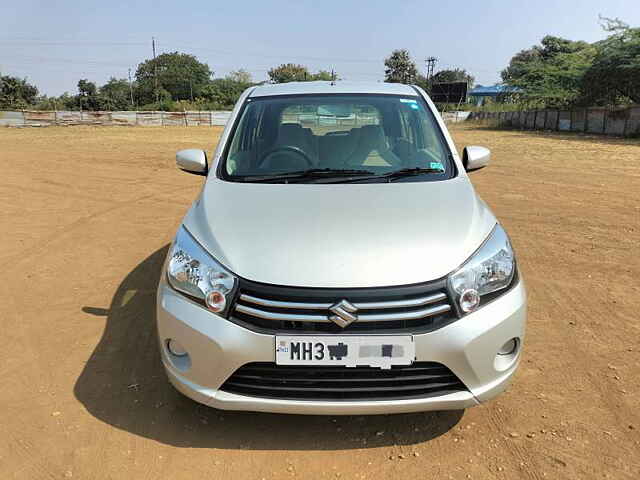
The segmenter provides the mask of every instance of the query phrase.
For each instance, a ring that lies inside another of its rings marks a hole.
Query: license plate
[[[415,358],[415,346],[412,336],[276,336],[275,348],[276,364],[281,365],[329,365],[353,367],[360,366],[367,366],[387,369],[394,365],[411,365]]]

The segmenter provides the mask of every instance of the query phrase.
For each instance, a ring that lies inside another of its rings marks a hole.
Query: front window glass
[[[423,169],[424,179],[431,180],[452,178],[454,170],[448,147],[426,103],[419,97],[388,95],[313,95],[283,96],[249,99],[243,110],[222,166],[226,179],[250,181],[252,177],[265,177],[309,171],[328,170],[333,174],[356,172],[369,174],[367,179],[407,169]]]

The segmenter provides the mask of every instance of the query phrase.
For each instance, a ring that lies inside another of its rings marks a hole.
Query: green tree
[[[439,83],[462,82],[467,82],[470,88],[472,87],[476,79],[472,76],[464,69],[454,68],[456,69],[451,69],[441,70],[434,74],[431,79],[431,83]]]
[[[311,76],[313,81],[328,81],[337,80],[337,76],[333,73],[325,70],[321,70]]]
[[[324,70],[321,70],[315,73],[310,73],[307,67],[302,65],[289,63],[290,64],[282,64],[269,70],[268,74],[271,83],[303,82],[304,81],[330,81],[338,78],[335,73]]]
[[[50,99],[53,104],[54,102],[54,108],[58,110],[75,110],[79,108],[78,95],[72,95],[68,92],[63,93],[63,94],[56,98],[53,97]]]
[[[565,106],[579,101],[582,92],[581,88],[583,76],[592,64],[596,51],[594,47],[586,42],[569,40],[552,36],[547,36],[542,39],[541,45],[517,53],[511,60],[508,66],[501,74],[503,81],[508,85],[519,88],[522,100],[534,106],[543,107],[547,106],[554,107]]]
[[[201,63],[195,56],[177,52],[160,54],[157,58],[147,60],[139,65],[135,74],[138,87],[138,95],[141,103],[155,103],[157,95],[162,101],[173,100],[183,100],[195,98],[201,95],[202,89],[209,84],[212,75],[212,71],[206,63]]]
[[[287,64],[282,64],[269,70],[268,75],[272,83],[284,83],[300,81],[308,81],[312,78],[306,66],[289,63]]]
[[[76,96],[72,96],[65,92],[63,95],[57,96],[50,96],[44,95],[36,97],[33,108],[36,110],[46,111],[57,110],[69,110],[77,108]]]
[[[405,49],[394,50],[390,56],[385,59],[385,82],[411,84],[415,83],[418,73],[415,62],[411,58],[409,51]]]
[[[82,79],[78,81],[77,87],[79,93],[78,98],[81,108],[87,110],[99,110],[100,106],[96,84],[86,79]]]
[[[583,104],[601,104],[599,105],[630,103],[640,103],[640,28],[633,28],[617,19],[602,18],[604,29],[612,34],[606,39],[595,44],[596,53],[592,64],[585,73],[582,86],[583,92]]]
[[[225,77],[225,79],[241,84],[252,84],[252,76],[247,70],[243,69],[239,69],[231,72]]]
[[[125,110],[133,108],[131,104],[131,92],[129,82],[125,79],[116,79],[115,77],[111,77],[109,81],[100,87],[99,92],[99,102],[101,110]]]
[[[34,86],[28,83],[26,79],[22,79],[11,76],[0,76],[0,109],[24,109],[35,103],[38,93],[38,89]]]
[[[223,107],[230,107],[234,105],[244,90],[252,85],[251,83],[238,82],[227,77],[215,79],[208,85],[204,87],[201,93],[201,98],[216,105],[218,108]]]

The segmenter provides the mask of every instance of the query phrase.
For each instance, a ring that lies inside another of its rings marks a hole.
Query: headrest
[[[306,140],[306,136],[304,131],[300,124],[293,123],[288,123],[280,125],[279,129],[278,138],[279,143],[284,144],[296,145],[303,144]]]
[[[375,149],[386,149],[386,142],[384,132],[381,126],[377,125],[365,125],[360,128],[360,143],[364,145],[368,148]]]

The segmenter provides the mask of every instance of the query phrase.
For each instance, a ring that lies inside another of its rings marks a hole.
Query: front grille
[[[439,396],[460,391],[468,391],[463,383],[444,365],[433,362],[417,362],[409,366],[395,366],[386,370],[370,367],[347,367],[325,366],[320,367],[304,366],[283,366],[272,363],[260,363],[256,362],[241,366],[220,388],[225,392],[248,396],[277,399],[346,401],[351,400],[383,400],[421,398]]]
[[[248,326],[272,332],[315,332],[348,334],[354,333],[378,332],[382,330],[390,330],[402,332],[420,333],[438,328],[456,318],[443,281],[400,287],[335,289],[290,287],[284,287],[260,284],[243,280],[240,284],[239,292],[233,309],[232,318]],[[330,318],[335,314],[329,309],[345,298],[357,311],[353,314],[358,318],[345,328]]]

